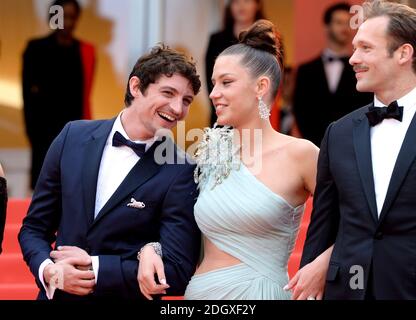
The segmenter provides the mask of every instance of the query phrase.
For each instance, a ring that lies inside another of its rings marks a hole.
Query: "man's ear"
[[[129,87],[131,95],[135,98],[136,98],[142,94],[140,90],[140,79],[136,76],[134,76],[130,78],[129,83]]]
[[[399,51],[399,64],[402,65],[408,63],[408,61],[413,61],[414,49],[412,45],[407,43],[405,43],[398,49]]]

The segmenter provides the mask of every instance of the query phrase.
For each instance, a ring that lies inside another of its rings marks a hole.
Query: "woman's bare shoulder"
[[[288,142],[286,146],[288,154],[295,160],[305,160],[311,158],[316,159],[319,153],[319,148],[314,144],[311,141],[299,138],[288,136],[287,135],[287,140]]]

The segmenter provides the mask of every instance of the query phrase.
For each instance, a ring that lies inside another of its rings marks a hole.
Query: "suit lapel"
[[[365,195],[372,215],[375,221],[379,220],[378,219],[377,209],[375,196],[373,172],[371,154],[370,126],[366,120],[365,116],[361,116],[361,118],[354,120],[353,135],[354,145],[358,167],[362,184],[364,188]]]
[[[123,181],[98,214],[93,222],[91,227],[95,226],[102,218],[106,215],[124,199],[135,190],[156,174],[160,169],[160,165],[157,164],[154,159],[154,152],[158,145],[160,145],[161,141],[156,141],[152,146],[145,154],[135,165],[131,170]]]
[[[113,126],[115,118],[104,122],[95,132],[94,132],[86,143],[83,167],[82,172],[82,182],[83,194],[84,208],[87,218],[89,226],[93,222],[95,206],[97,183],[98,177],[102,154],[109,134]]]
[[[415,141],[416,131],[416,114],[412,120],[409,126],[399,153],[393,170],[390,182],[379,220],[380,223],[387,213],[393,203],[402,184],[407,175],[408,171],[416,156],[416,145]]]

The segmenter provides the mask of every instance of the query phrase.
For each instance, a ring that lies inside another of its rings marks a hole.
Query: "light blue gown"
[[[200,300],[216,300],[220,299],[235,300],[257,300],[290,299],[291,293],[282,289],[289,281],[287,269],[288,260],[294,247],[305,205],[294,208],[284,199],[272,191],[252,174],[247,167],[241,164],[240,168],[231,170],[230,175],[214,188],[211,188],[212,176],[202,188],[195,206],[195,218],[204,236],[221,250],[239,259],[241,263],[233,266],[217,269],[206,273],[194,275],[191,280],[185,292],[185,299]]]

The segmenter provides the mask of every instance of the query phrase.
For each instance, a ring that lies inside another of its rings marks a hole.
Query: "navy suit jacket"
[[[378,299],[416,299],[416,122],[416,115],[412,120],[400,150],[392,175],[385,201],[379,217],[377,211],[371,154],[370,127],[366,115],[369,105],[355,111],[329,126],[323,139],[318,164],[318,171],[313,210],[302,257],[301,267],[310,262],[334,243],[326,280],[325,299],[365,299],[369,289],[372,297]]]
[[[97,182],[100,163],[105,144],[115,119],[96,121],[77,121],[68,123],[52,144],[45,159],[39,180],[36,186],[30,207],[19,234],[19,240],[24,257],[41,290],[39,298],[47,298],[38,277],[39,265],[49,257],[52,245],[56,241],[55,246],[66,245],[77,246],[85,250],[90,256],[99,256],[99,269],[96,287],[93,294],[86,297],[80,297],[57,290],[54,299],[84,299],[100,297],[125,298],[131,299],[142,298],[136,278],[138,268],[137,251],[148,242],[158,241],[162,244],[166,278],[171,287],[166,292],[171,295],[182,295],[190,278],[195,270],[200,248],[200,233],[194,220],[193,207],[197,197],[196,186],[193,180],[194,165],[188,161],[184,164],[157,164],[153,156],[155,151],[163,142],[157,141],[136,164],[94,220],[94,212]],[[146,208],[140,209],[127,206],[131,198],[144,202]],[[171,140],[167,139],[163,143],[180,158],[181,154]]]

